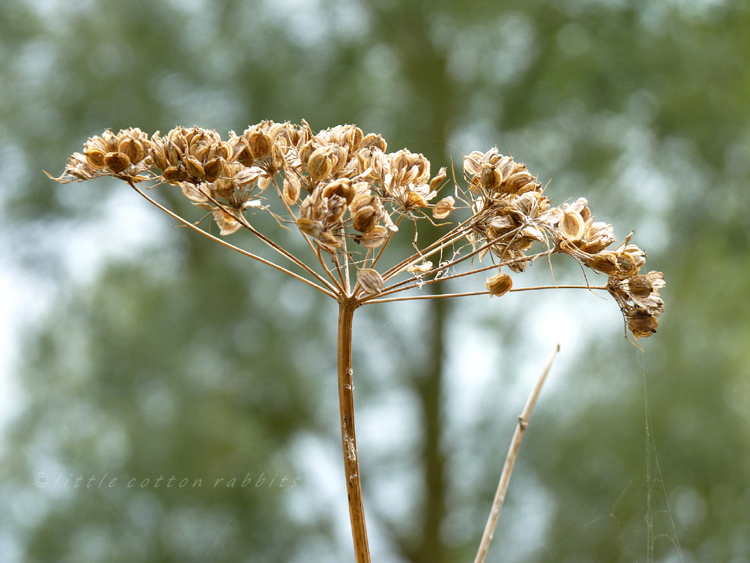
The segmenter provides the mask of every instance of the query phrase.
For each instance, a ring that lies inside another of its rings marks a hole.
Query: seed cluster
[[[553,245],[556,252],[568,254],[595,271],[609,276],[607,288],[622,310],[628,327],[635,337],[646,337],[656,332],[658,317],[665,309],[658,290],[665,285],[662,273],[653,271],[645,275],[639,273],[645,263],[646,253],[636,246],[626,243],[614,250],[606,250],[616,241],[612,225],[595,221],[585,198],[580,198],[574,203],[551,208],[549,198],[543,195],[542,185],[527,171],[525,165],[515,162],[511,157],[502,155],[494,148],[484,154],[475,151],[464,159],[464,173],[469,184],[473,215],[471,224],[473,236],[484,241],[486,248],[508,263],[508,267],[515,272],[522,272],[530,262],[523,255],[536,242]],[[501,295],[510,290],[512,284],[508,275],[500,273],[487,280],[486,286],[492,295]]]
[[[608,276],[606,288],[621,308],[628,328],[637,339],[655,333],[664,304],[658,291],[665,285],[661,272],[640,273],[647,254],[627,240],[611,251],[615,238],[612,225],[595,221],[585,198],[553,208],[539,181],[520,163],[494,148],[485,153],[474,151],[463,159],[464,189],[441,168],[433,177],[429,160],[406,149],[388,153],[386,141],[378,134],[365,134],[355,125],[337,126],[315,134],[304,120],[301,125],[263,121],[238,135],[231,131],[226,141],[214,130],[178,127],[163,136],[158,132],[150,137],[136,128],[89,138],[82,153],[72,155],[59,182],[82,181],[105,175],[123,179],[133,186],[144,183],[177,185],[187,198],[210,214],[224,236],[245,227],[309,273],[314,271],[251,227],[244,214],[252,208],[268,211],[281,222],[295,226],[309,242],[328,278],[316,277],[332,295],[356,296],[363,302],[422,285],[496,268],[497,272],[484,282],[489,295],[502,296],[513,288],[512,277],[501,268],[520,274],[537,258],[556,253],[567,254],[594,271]],[[442,237],[421,248],[414,243],[416,253],[390,269],[375,269],[381,254],[405,218],[417,225],[419,220],[442,221],[459,212],[465,215],[458,224],[450,226]],[[459,273],[456,266],[474,257],[491,259],[492,265]],[[356,268],[356,286],[352,289],[349,284],[349,267]],[[401,274],[411,274],[410,280],[387,284]],[[452,194],[438,199],[438,193],[453,184]],[[269,197],[266,192],[272,185],[278,197]],[[439,258],[437,267],[428,257]],[[327,255],[334,266],[323,262]]]

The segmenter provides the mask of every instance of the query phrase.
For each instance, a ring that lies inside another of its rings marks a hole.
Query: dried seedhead
[[[151,137],[136,128],[89,138],[82,152],[72,155],[59,182],[81,181],[107,175],[122,179],[148,197],[136,186],[176,185],[193,204],[204,209],[218,225],[221,235],[228,235],[243,227],[305,272],[300,275],[265,261],[334,297],[355,299],[362,303],[397,299],[386,296],[406,290],[499,267],[520,274],[537,258],[556,253],[567,254],[595,272],[609,276],[605,287],[621,308],[628,328],[636,338],[652,335],[665,308],[658,291],[665,285],[661,272],[640,273],[647,255],[627,239],[619,248],[608,250],[615,241],[612,225],[595,221],[585,198],[554,208],[536,177],[521,163],[493,148],[485,153],[474,151],[463,159],[463,175],[468,185],[466,189],[449,180],[445,167],[432,176],[430,162],[422,155],[403,149],[389,153],[384,138],[349,124],[314,133],[305,121],[300,125],[263,121],[238,135],[231,131],[226,141],[214,130],[178,127],[162,136],[158,131]],[[447,226],[443,237],[418,247],[416,233],[412,243],[416,252],[387,269],[376,269],[383,252],[406,219],[418,230],[419,220],[442,221],[464,213],[457,224]],[[270,212],[279,222],[294,225],[308,242],[316,258],[309,264],[252,227],[244,215],[250,210]],[[489,295],[499,297],[514,289],[510,274],[498,271],[484,283]],[[473,258],[489,257],[492,265],[476,269]],[[437,195],[450,184],[454,186],[451,194]],[[354,288],[350,283],[352,267],[356,272]]]

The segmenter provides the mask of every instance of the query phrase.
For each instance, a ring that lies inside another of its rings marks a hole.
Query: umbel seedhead
[[[501,296],[514,288],[510,272],[519,274],[540,257],[564,253],[608,279],[605,285],[580,287],[608,290],[620,307],[628,328],[635,338],[653,335],[665,306],[658,291],[664,286],[663,275],[655,270],[642,275],[646,253],[630,242],[632,232],[619,247],[611,248],[616,241],[612,225],[595,221],[585,197],[554,208],[538,180],[519,162],[493,148],[485,153],[474,151],[464,158],[463,172],[466,188],[449,181],[445,167],[432,176],[429,160],[404,148],[388,154],[386,141],[378,134],[365,134],[355,125],[338,126],[314,133],[304,120],[301,125],[263,121],[238,135],[231,131],[225,141],[215,130],[178,127],[163,135],[157,132],[150,137],[136,127],[89,138],[82,152],[72,155],[59,182],[83,181],[102,176],[119,177],[153,202],[141,189],[164,184],[178,188],[193,204],[205,210],[225,237],[244,227],[304,272],[294,275],[337,299],[354,298],[359,304],[380,302],[395,293],[487,270],[496,270],[485,282],[486,292],[466,292]],[[298,230],[312,251],[309,260],[300,259],[251,226],[247,212],[270,212],[280,224]],[[377,267],[385,249],[397,234],[412,242],[415,252],[388,269]],[[435,241],[419,246],[418,228],[421,221],[442,222],[459,215],[458,224],[441,223],[446,233]],[[404,219],[413,224],[415,232],[402,235]],[[452,184],[452,195],[437,196]],[[491,262],[478,268],[473,258]],[[425,295],[387,299],[411,300]]]

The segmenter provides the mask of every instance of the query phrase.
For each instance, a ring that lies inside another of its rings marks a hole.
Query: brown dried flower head
[[[387,297],[396,293],[494,268],[498,272],[485,281],[486,293],[497,297],[513,291],[512,276],[496,269],[503,266],[518,274],[539,258],[562,253],[608,278],[604,288],[614,297],[632,334],[637,338],[655,333],[664,305],[659,292],[665,283],[660,272],[641,274],[647,255],[629,239],[612,250],[615,239],[612,225],[595,221],[585,197],[555,208],[539,182],[525,165],[493,148],[486,152],[474,151],[463,159],[464,189],[443,167],[432,177],[430,160],[405,148],[391,153],[384,138],[349,124],[314,132],[304,120],[301,125],[264,121],[247,128],[240,136],[231,131],[225,140],[214,130],[178,127],[162,135],[157,131],[151,138],[137,128],[105,133],[88,139],[82,152],[72,155],[59,182],[83,181],[106,175],[122,179],[158,206],[139,186],[164,184],[177,186],[186,198],[210,217],[224,236],[245,229],[304,274],[300,275],[253,254],[246,254],[274,266],[333,297],[357,299],[360,304],[412,297]],[[312,266],[252,226],[246,215],[253,212],[268,212],[280,226],[295,229],[315,256]],[[378,262],[395,237],[411,244],[415,251],[384,268]],[[420,221],[447,221],[436,226],[446,229],[438,240],[423,242],[418,235]],[[415,233],[405,235],[399,225],[412,222]],[[208,234],[197,225],[172,214],[186,225]],[[491,264],[478,267],[485,258]]]

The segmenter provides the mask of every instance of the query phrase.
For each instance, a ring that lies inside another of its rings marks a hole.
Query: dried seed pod
[[[359,145],[359,149],[373,147],[378,149],[384,153],[387,149],[387,144],[383,137],[377,134],[370,133],[362,139]]]
[[[615,241],[612,225],[601,222],[593,222],[593,216],[586,223],[585,232],[583,239],[583,243],[578,245],[581,250],[590,254],[595,254],[604,250]]]
[[[425,183],[429,180],[430,166],[429,161],[421,154],[416,154],[412,153],[407,149],[403,149],[388,156],[389,170],[392,179],[391,184],[396,185],[421,184]]]
[[[114,137],[111,131],[105,131],[101,137],[97,136],[89,138],[85,144],[83,152],[89,165],[97,170],[105,168],[107,166],[105,162],[107,155],[117,151],[117,147],[114,141]]]
[[[622,253],[629,255],[632,259],[636,270],[639,270],[645,263],[647,256],[645,252],[635,245],[628,245],[623,249]]]
[[[259,180],[258,182],[258,186],[260,190],[261,193],[265,191],[271,184],[273,179],[273,177],[269,175],[262,175]]]
[[[635,258],[630,253],[622,252],[617,255],[618,277],[627,278],[637,275],[640,267],[636,262]]]
[[[545,197],[540,193],[535,191],[529,191],[523,193],[516,198],[513,199],[512,206],[520,212],[523,216],[531,218],[536,218],[545,213],[549,208],[549,199]]]
[[[81,153],[75,153],[70,156],[66,165],[65,171],[62,176],[56,178],[46,172],[45,173],[48,177],[58,182],[65,184],[74,181],[82,181],[92,179],[97,176],[97,172],[88,162],[85,156]]]
[[[505,234],[517,226],[512,217],[505,215],[501,216],[493,217],[488,226],[487,234],[490,240],[494,239]]]
[[[537,228],[533,226],[528,226],[521,230],[520,235],[522,239],[527,239],[531,241],[535,241],[544,243],[546,239],[542,231]]]
[[[525,165],[521,164],[515,162],[511,156],[503,156],[494,164],[498,169],[504,178],[509,178],[515,171],[526,170]]]
[[[263,170],[258,167],[247,168],[243,166],[232,178],[234,185],[241,190],[253,184],[258,181],[259,177],[263,174]],[[225,169],[230,165],[226,164]]]
[[[173,166],[178,166],[182,161],[183,156],[183,152],[176,143],[170,143],[168,146],[168,150],[167,154],[169,163]]]
[[[215,181],[222,173],[224,169],[226,162],[223,157],[215,157],[206,163],[204,168],[205,172],[205,177],[206,181],[211,182]]]
[[[275,142],[280,133],[283,131],[288,123],[275,123],[271,121],[265,122],[271,125],[267,129],[267,133],[271,139]]]
[[[186,134],[188,133],[183,127],[179,127],[172,130],[168,133],[168,138],[169,144],[174,146],[177,150],[178,149],[182,155],[187,148],[188,144],[188,140]],[[192,133],[189,134],[192,136]]]
[[[206,176],[204,169],[200,161],[194,156],[188,155],[183,159],[183,163],[189,174],[203,180]]]
[[[512,279],[509,274],[499,273],[485,280],[485,286],[492,296],[501,296],[508,292],[512,287]]]
[[[248,147],[253,158],[257,160],[262,159],[270,155],[272,147],[272,141],[270,137],[261,131],[255,131],[246,136]]]
[[[92,167],[98,168],[102,168],[105,166],[104,162],[104,158],[108,152],[111,152],[106,142],[99,135],[88,139],[83,148],[83,153]]]
[[[85,147],[83,152],[89,165],[96,169],[101,169],[106,166],[105,159],[107,155],[106,151],[98,147],[89,147]]]
[[[565,204],[563,205],[563,209],[571,209],[581,214],[581,215],[585,223],[588,221],[591,215],[590,210],[588,207],[588,202],[586,198],[580,197],[576,202],[571,205]]]
[[[617,262],[617,253],[606,251],[594,255],[585,261],[585,263],[588,267],[605,274],[609,276],[613,276],[619,273]]]
[[[328,199],[328,210],[325,216],[324,221],[327,226],[332,226],[339,222],[347,210],[345,199],[337,195],[333,195]]]
[[[410,190],[406,194],[406,199],[404,207],[410,210],[412,209],[423,208],[427,206],[427,202],[423,196],[416,191]]]
[[[376,210],[371,206],[364,206],[352,214],[353,224],[354,229],[362,233],[366,233],[372,230],[378,221]]]
[[[131,163],[129,158],[123,153],[117,152],[113,152],[107,154],[104,160],[105,166],[115,173],[120,173],[130,167]]]
[[[357,279],[364,291],[370,294],[374,294],[380,292],[384,284],[384,281],[382,277],[376,270],[369,268],[362,268],[357,273]]]
[[[563,214],[562,210],[558,206],[541,213],[540,215],[536,217],[537,221],[541,223],[549,229],[553,229],[557,227],[561,218],[562,218]]]
[[[285,161],[284,154],[278,144],[273,144],[271,151],[271,165],[275,171],[281,170],[283,168]]]
[[[218,147],[216,151],[216,155],[222,158],[226,161],[231,160],[233,154],[233,150],[229,143],[223,141]]]
[[[335,236],[331,232],[323,231],[315,238],[315,242],[325,250],[329,252],[333,253],[339,248],[343,245],[343,240]]]
[[[628,280],[628,286],[631,294],[636,297],[644,298],[649,296],[653,290],[653,286],[651,280],[645,275],[636,275]]]
[[[304,217],[299,217],[296,221],[299,230],[308,235],[314,237],[320,236],[323,230],[323,226],[322,222],[309,219]]]
[[[447,176],[447,171],[445,167],[441,167],[437,175],[430,181],[429,186],[429,192],[437,192],[440,185],[445,179]]]
[[[251,168],[254,164],[254,158],[249,148],[245,144],[235,155],[235,160],[246,167]]]
[[[637,338],[640,337],[648,337],[655,333],[658,326],[658,320],[647,311],[642,309],[637,309],[626,315],[628,327],[633,335]]]
[[[143,145],[140,141],[129,136],[127,136],[121,140],[118,147],[118,151],[127,155],[131,162],[131,163],[136,164],[143,160],[146,155],[146,151]]]
[[[482,163],[484,159],[484,154],[478,151],[474,151],[464,158],[464,164],[463,169],[465,174],[469,176],[476,176],[480,174],[482,169]]]
[[[517,195],[521,195],[527,193],[538,193],[541,188],[541,183],[534,181],[532,181],[518,188],[516,192]]]
[[[372,169],[374,175],[382,184],[389,172],[389,162],[384,153],[374,148],[370,160],[370,166]]]
[[[285,178],[283,182],[283,195],[286,202],[290,205],[294,205],[298,200],[301,190],[301,185],[299,180],[296,176],[292,175]]]
[[[455,199],[451,196],[447,196],[439,201],[434,207],[432,212],[433,218],[437,220],[441,220],[447,218],[450,214],[454,207]]]
[[[493,191],[499,188],[503,180],[502,172],[493,167],[485,167],[481,169],[480,183],[483,188],[487,190]]]
[[[299,217],[301,218],[312,219],[312,216],[314,208],[314,202],[312,196],[307,196],[302,202],[299,207]]]
[[[348,154],[346,149],[339,145],[333,145],[329,147],[330,158],[332,163],[332,168],[330,174],[334,174],[343,168],[347,161]]]
[[[350,204],[350,211],[353,215],[362,208],[366,206],[374,207],[374,202],[376,198],[368,193],[363,192],[356,195]]]
[[[350,126],[345,135],[346,141],[350,148],[352,152],[356,151],[359,147],[364,137],[363,131],[359,128],[355,126]]]
[[[169,166],[164,170],[162,174],[162,178],[168,183],[175,184],[181,181],[185,181],[187,179],[187,175],[181,167],[173,166]]]
[[[365,248],[376,248],[382,246],[385,241],[387,240],[389,231],[383,225],[376,225],[373,229],[361,237],[360,242]]]
[[[300,160],[303,166],[308,166],[310,157],[314,153],[317,148],[316,144],[311,140],[305,143],[299,150],[299,154]]]
[[[311,154],[308,163],[308,171],[311,178],[315,183],[328,177],[332,171],[334,166],[334,162],[330,157],[326,149],[318,149]]]
[[[569,209],[564,209],[562,218],[560,219],[558,227],[561,235],[568,240],[576,241],[581,239],[584,233],[584,221],[579,212]]]
[[[167,158],[162,139],[158,137],[158,132],[152,139],[153,143],[149,151],[156,166],[163,171],[170,166],[170,164]]]
[[[653,291],[658,293],[658,290],[662,288],[666,285],[664,278],[663,273],[658,271],[651,271],[646,274],[647,278],[651,284]]]
[[[508,177],[505,183],[506,191],[510,193],[517,193],[525,186],[534,180],[533,176],[529,172],[524,170],[524,171],[517,172]]]
[[[347,205],[351,204],[356,194],[356,189],[351,180],[347,178],[342,178],[332,182],[326,186],[322,193],[322,197],[327,198],[335,195],[344,198]]]

